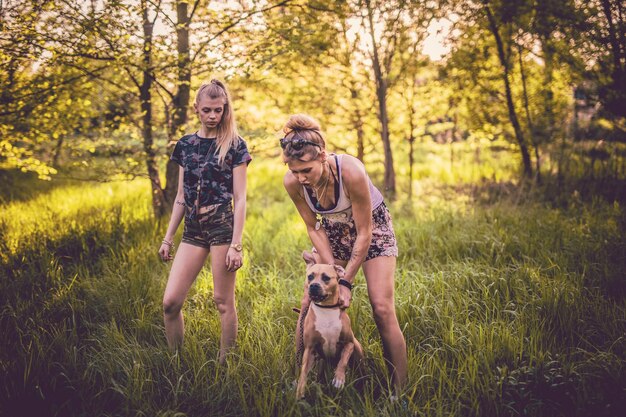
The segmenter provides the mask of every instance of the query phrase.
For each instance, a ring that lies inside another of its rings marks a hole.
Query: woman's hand
[[[226,260],[226,266],[229,271],[233,272],[239,269],[243,264],[243,252],[238,251],[234,248],[230,247],[227,253]]]
[[[340,290],[339,298],[339,302],[340,306],[342,309],[346,309],[350,306],[352,298],[352,293],[350,289],[342,285],[339,285],[339,292]]]
[[[165,262],[171,261],[173,258],[174,244],[171,242],[164,239],[161,246],[160,247],[158,252],[161,259]]]

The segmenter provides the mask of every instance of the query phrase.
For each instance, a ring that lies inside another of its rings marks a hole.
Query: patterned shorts
[[[233,231],[233,215],[232,206],[229,202],[202,207],[200,209],[200,214],[197,214],[188,208],[186,209],[182,242],[208,249],[213,245],[226,245],[231,243]]]
[[[357,234],[351,208],[349,208],[339,213],[327,214],[323,215],[322,225],[329,239],[334,258],[340,260],[346,261],[350,258]],[[391,217],[389,211],[383,202],[372,213],[372,240],[366,258],[368,260],[381,256],[398,256],[398,250]]]

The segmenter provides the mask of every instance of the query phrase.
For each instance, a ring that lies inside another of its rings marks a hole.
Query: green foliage
[[[3,204],[0,214],[0,321],[1,413],[8,415],[19,408],[20,414],[87,415],[252,415],[261,416],[314,415],[442,415],[497,416],[612,415],[625,404],[626,367],[626,297],[623,280],[626,218],[623,206],[598,199],[588,202],[573,200],[565,209],[531,200],[515,205],[513,198],[486,205],[477,204],[462,188],[442,187],[440,175],[428,181],[421,177],[414,202],[399,201],[390,206],[401,252],[396,277],[396,304],[409,352],[409,382],[405,394],[407,408],[388,401],[388,384],[379,337],[372,317],[363,276],[359,274],[350,313],[356,333],[367,354],[364,368],[349,372],[347,387],[338,393],[330,387],[327,373],[311,380],[305,401],[295,402],[292,383],[295,378],[293,340],[296,316],[290,309],[300,303],[304,266],[299,254],[310,246],[303,224],[281,186],[285,168],[280,161],[257,158],[250,167],[247,220],[244,237],[245,267],[239,272],[236,292],[240,327],[236,348],[223,368],[218,366],[219,318],[212,301],[212,275],[208,269],[202,272],[184,304],[186,335],[184,348],[175,355],[167,351],[162,323],[161,301],[169,266],[159,262],[156,252],[166,224],[155,224],[151,216],[149,186],[146,181],[88,185],[62,184]],[[446,159],[446,148],[426,146],[417,153]],[[19,183],[14,177],[14,185],[35,189],[37,182]],[[418,163],[418,172],[431,163],[427,157]],[[478,188],[488,186],[475,179],[468,182]]]
[[[102,171],[137,176],[152,161],[151,150],[157,148],[157,158],[166,158],[170,150],[162,144],[197,128],[189,107],[187,89],[214,75],[229,80],[241,126],[257,151],[273,155],[268,139],[275,139],[288,114],[307,111],[322,122],[330,147],[360,156],[367,163],[380,163],[383,148],[376,88],[385,85],[393,160],[404,159],[407,139],[447,142],[474,138],[503,139],[515,144],[503,93],[502,73],[483,13],[486,4],[492,8],[504,41],[515,108],[526,140],[536,151],[537,166],[546,158],[546,147],[584,137],[619,142],[624,135],[624,118],[618,116],[623,97],[623,40],[617,36],[624,23],[614,0],[582,3],[545,1],[433,2],[334,2],[330,1],[213,3],[196,7],[188,3],[186,21],[180,23],[172,11],[177,2],[67,2],[12,0],[1,9],[0,60],[0,162],[51,179],[63,164],[94,166],[94,157],[122,155]],[[428,62],[420,52],[429,22],[446,16],[455,22],[447,42],[453,51],[440,63]],[[598,111],[590,99],[586,109],[593,120],[589,129],[578,129],[579,108],[572,98],[572,86],[583,86],[604,106]],[[154,80],[151,90],[152,121],[143,121],[139,88],[146,77]],[[143,60],[144,43],[142,7],[146,8],[149,24],[154,24],[150,69]],[[373,74],[372,33],[368,33],[367,3],[373,6],[374,36],[380,55],[381,74]],[[151,132],[160,140],[153,144],[139,133],[144,133]],[[608,119],[608,129],[597,123],[603,116]],[[187,38],[176,28],[189,28]],[[385,169],[404,169],[401,163]]]
[[[58,170],[64,148],[73,160],[90,160],[83,154],[71,154],[82,147],[93,149],[90,139],[103,134],[102,128],[117,129],[127,114],[124,92],[106,90],[106,85],[97,79],[107,79],[112,83],[130,81],[119,76],[119,70],[101,63],[115,59],[110,56],[98,55],[93,32],[95,28],[86,22],[77,21],[78,6],[68,4],[56,5],[51,1],[33,2],[19,0],[10,2],[1,10],[5,24],[0,41],[3,51],[0,56],[0,82],[3,86],[0,103],[0,158],[5,164],[26,171],[36,172],[40,178],[49,180]],[[99,61],[97,65],[90,65],[88,57],[96,56]],[[114,30],[110,21],[102,20],[98,24],[106,24],[109,30]]]

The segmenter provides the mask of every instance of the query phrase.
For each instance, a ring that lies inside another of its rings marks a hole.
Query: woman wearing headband
[[[297,114],[291,116],[283,128],[285,135],[280,141],[283,158],[289,169],[284,177],[284,185],[306,225],[307,231],[319,261],[323,263],[338,264],[345,268],[345,278],[339,282],[343,308],[349,308],[352,296],[351,291],[357,271],[362,267],[366,279],[369,298],[376,324],[381,336],[385,356],[397,395],[405,383],[407,376],[407,359],[406,344],[395,313],[394,294],[394,277],[398,251],[390,214],[379,191],[372,183],[362,163],[356,157],[329,153],[326,149],[324,137],[316,120],[307,115]],[[300,326],[310,301],[306,291],[302,300],[301,314],[298,321],[297,343],[300,347]]]

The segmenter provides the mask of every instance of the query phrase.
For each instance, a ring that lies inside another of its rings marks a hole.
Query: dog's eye
[[[307,276],[308,280],[308,281],[312,281],[314,278],[314,274],[310,274]]]
[[[322,280],[325,282],[329,282],[331,278],[327,275],[326,274],[322,274]]]

